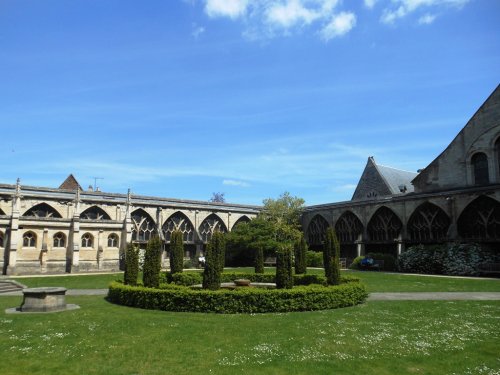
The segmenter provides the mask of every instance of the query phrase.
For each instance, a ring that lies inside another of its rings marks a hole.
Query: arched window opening
[[[86,233],[82,236],[81,240],[82,238],[81,244],[82,248],[92,248],[93,246],[93,237],[90,233]]]
[[[494,199],[486,196],[480,196],[469,204],[464,210],[460,216],[457,223],[459,233],[462,238],[467,240],[482,241],[496,241],[500,240],[500,203]]]
[[[4,233],[2,232],[0,232],[0,248],[3,248],[4,246]]]
[[[421,205],[414,211],[409,220],[407,228],[410,241],[415,243],[420,242],[444,242],[447,238],[447,232],[450,225],[450,220],[447,214],[439,207],[433,204],[426,202]]]
[[[118,235],[117,235],[113,233],[108,236],[108,247],[112,247],[114,248],[118,247],[119,244],[119,240]]]
[[[36,234],[30,231],[31,232],[26,232],[23,236],[23,247],[36,247],[36,241],[37,237]]]
[[[495,143],[495,151],[497,162],[497,181],[499,181],[500,183],[500,136]]]
[[[337,221],[335,227],[336,233],[340,243],[353,243],[358,240],[363,231],[363,226],[360,220],[355,214],[350,211],[345,211],[340,217]]]
[[[1,209],[0,210],[0,215],[6,215],[4,211]]]
[[[41,203],[41,204],[36,205],[25,212],[23,216],[27,217],[46,218],[61,218],[61,216],[54,208],[49,205],[45,203]]]
[[[327,229],[329,225],[326,219],[322,216],[318,214],[318,215],[314,216],[309,225],[307,231],[307,236],[309,245],[322,245],[325,239]]]
[[[393,211],[386,207],[380,207],[375,213],[370,221],[368,225],[368,234],[371,241],[378,242],[394,242],[395,239],[397,239],[400,233],[402,226],[401,220],[399,219]]]
[[[53,238],[53,247],[57,248],[61,248],[65,247],[66,243],[66,236],[61,232],[59,232],[55,234]]]
[[[474,185],[485,185],[489,183],[488,160],[486,154],[482,153],[477,153],[472,156],[471,160],[471,164],[473,169],[474,179]]]
[[[228,231],[223,221],[215,214],[211,214],[203,221],[199,228],[200,237],[203,242],[206,243],[210,241],[213,234],[216,231],[224,233]]]
[[[241,217],[237,220],[233,226],[233,229],[238,225],[242,223],[247,223],[251,221],[247,216],[243,216]]]
[[[132,241],[141,242],[147,242],[157,233],[156,226],[152,218],[144,211],[144,210],[140,209],[133,212],[131,216],[132,220]]]
[[[181,212],[177,212],[170,216],[167,220],[163,226],[162,229],[164,236],[166,242],[170,242],[172,232],[177,231],[175,230],[182,232],[183,236],[183,241],[186,243],[194,243],[194,235],[195,231],[194,227],[191,222],[186,215]]]
[[[80,214],[80,218],[84,219],[93,220],[111,220],[110,216],[102,209],[101,208],[96,206],[92,206],[84,211]]]

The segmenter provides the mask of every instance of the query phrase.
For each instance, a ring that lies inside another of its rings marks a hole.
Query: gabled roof
[[[59,187],[59,189],[70,190],[75,190],[79,189],[80,191],[84,191],[83,190],[78,182],[75,177],[71,174],[66,178],[66,179]]]
[[[397,195],[407,193],[413,192],[413,185],[411,185],[411,180],[416,177],[417,173],[402,170],[390,167],[379,165],[377,165],[373,157],[369,157],[367,163],[351,200],[372,199],[376,199],[377,197]],[[403,191],[399,188],[403,186]]]

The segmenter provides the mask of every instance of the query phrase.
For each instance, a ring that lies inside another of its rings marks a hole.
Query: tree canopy
[[[302,232],[301,229],[300,217],[305,203],[304,199],[295,196],[291,196],[289,192],[285,192],[277,199],[268,198],[263,201],[264,206],[260,216],[267,221],[273,224],[275,240],[281,243],[286,242],[294,242],[300,238]]]

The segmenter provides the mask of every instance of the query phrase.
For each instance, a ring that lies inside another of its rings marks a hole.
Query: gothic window
[[[363,226],[361,222],[357,216],[349,211],[344,212],[337,221],[335,226],[335,230],[340,243],[353,243],[358,239],[360,235],[363,231]]]
[[[41,203],[41,204],[36,205],[25,212],[23,216],[27,217],[46,218],[61,218],[61,216],[54,208],[49,205],[45,203]]]
[[[142,209],[138,209],[132,213],[132,241],[143,242],[147,242],[157,233],[156,226],[152,218]]]
[[[118,235],[117,235],[113,233],[108,236],[108,247],[118,247],[119,240]]]
[[[371,241],[378,242],[392,242],[397,239],[400,233],[402,226],[402,224],[400,220],[393,211],[386,207],[380,207],[375,213],[370,221],[368,225],[368,234]]]
[[[97,220],[110,220],[110,218],[108,214],[102,209],[96,206],[92,206],[81,213],[80,216],[82,219]]]
[[[58,248],[66,247],[65,246],[66,241],[66,237],[63,233],[59,232],[55,234],[53,238],[53,247]]]
[[[166,242],[170,242],[171,235],[173,231],[177,230],[183,233],[183,242],[194,242],[194,234],[195,232],[194,227],[191,222],[187,217],[187,216],[180,212],[176,212],[176,213],[169,217],[163,226],[162,231],[163,229],[164,237]]]
[[[318,214],[318,215],[314,216],[309,225],[307,231],[308,241],[309,245],[322,245],[324,241],[327,229],[329,225],[326,219],[322,216]]]
[[[221,219],[215,214],[211,214],[202,222],[199,228],[200,237],[205,244],[210,241],[213,233],[217,231],[225,233],[227,230],[225,225]]]
[[[495,143],[495,150],[497,161],[497,170],[498,176],[497,181],[500,181],[500,139],[499,137]]]
[[[241,217],[237,220],[233,226],[234,229],[237,225],[238,225],[242,223],[247,223],[251,221],[247,216],[243,216]]]
[[[450,219],[442,209],[435,205],[427,202],[419,206],[410,217],[407,228],[409,237],[412,242],[433,242],[431,241],[440,242],[446,240],[448,228],[450,224]]]
[[[474,185],[484,185],[489,183],[488,160],[486,154],[482,153],[477,153],[472,156],[471,160],[471,164],[473,169],[474,179]]]
[[[487,240],[500,240],[500,203],[494,199],[484,196],[480,196],[469,204],[464,210],[460,216],[457,223],[459,235],[464,239],[471,240],[478,240],[482,241]]]
[[[81,244],[82,248],[92,248],[93,246],[93,237],[90,233],[86,233],[82,236],[81,240],[82,238]]]
[[[0,248],[3,248],[4,246],[4,236],[3,232],[0,232]]]
[[[36,247],[36,234],[30,231],[31,232],[26,232],[23,236],[23,247]]]

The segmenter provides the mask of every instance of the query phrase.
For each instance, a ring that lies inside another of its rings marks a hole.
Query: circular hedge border
[[[189,287],[171,284],[167,284],[157,289],[125,285],[119,282],[110,283],[107,299],[111,302],[122,305],[141,308],[180,312],[227,313],[262,313],[322,310],[353,306],[364,302],[368,295],[364,285],[358,282],[351,282],[335,286],[325,286],[314,284],[303,286],[297,286],[291,289],[277,289],[243,288],[235,290],[219,290],[215,291],[199,289],[193,289]]]

